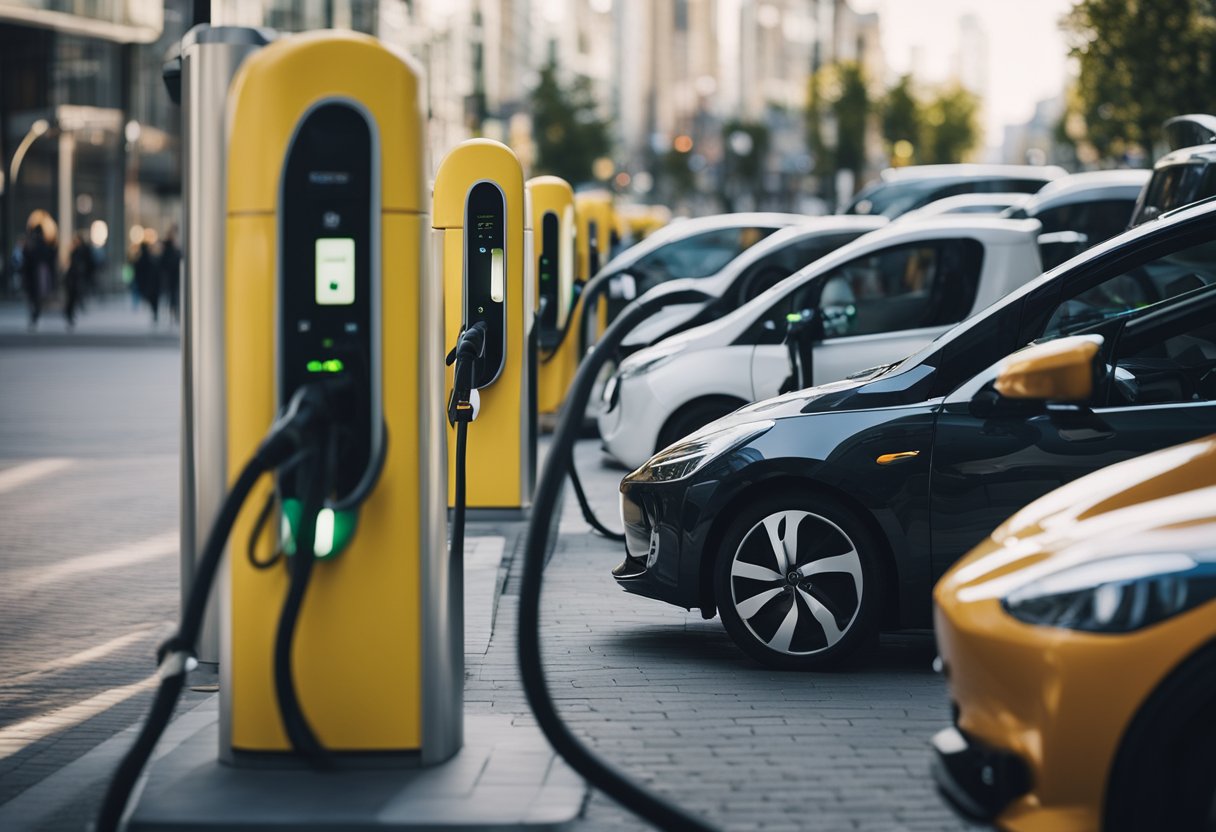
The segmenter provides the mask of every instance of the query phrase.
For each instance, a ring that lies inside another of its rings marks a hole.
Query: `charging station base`
[[[536,727],[515,725],[509,715],[467,715],[465,719],[465,747],[443,765],[418,769],[383,769],[321,773],[299,769],[246,769],[220,764],[215,757],[218,740],[218,698],[199,707],[203,726],[155,760],[126,828],[130,832],[224,832],[240,829],[296,829],[311,832],[348,832],[398,830],[559,830],[578,817],[587,794],[585,783],[554,754]]]

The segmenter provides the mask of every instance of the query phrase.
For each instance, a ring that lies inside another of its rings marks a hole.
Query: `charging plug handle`
[[[486,323],[479,321],[461,332],[456,345],[448,355],[445,363],[450,366],[454,364],[453,387],[449,400],[447,412],[449,423],[454,425],[458,422],[471,422],[475,415],[475,409],[471,401],[473,389],[474,362],[484,355],[487,333]]]

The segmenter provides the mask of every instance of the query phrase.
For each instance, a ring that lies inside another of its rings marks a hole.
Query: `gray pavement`
[[[105,768],[72,763],[142,718],[150,697],[142,683],[152,670],[151,651],[176,614],[177,437],[178,353],[171,346],[151,341],[140,348],[5,346],[0,342],[0,827],[81,831],[100,797]],[[618,591],[608,573],[620,556],[618,545],[589,534],[571,497],[563,508],[560,539],[547,573],[543,616],[545,655],[554,696],[575,731],[617,766],[726,829],[934,830],[963,829],[933,791],[927,773],[927,740],[950,719],[944,684],[929,671],[933,644],[925,637],[888,638],[867,665],[835,674],[783,674],[756,666],[732,646],[718,622]],[[489,615],[479,609],[476,642],[467,653],[467,712],[532,723],[518,683],[514,647],[518,570],[513,562],[486,641]],[[585,484],[601,515],[616,524],[615,486],[621,472],[603,466],[595,442],[583,441],[578,457]],[[587,830],[636,829],[641,824],[596,793],[576,827]],[[2,822],[22,794],[39,809],[15,827]],[[184,713],[205,700],[207,693],[191,692],[178,711]]]

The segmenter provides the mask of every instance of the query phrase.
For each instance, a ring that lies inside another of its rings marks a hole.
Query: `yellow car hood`
[[[1106,467],[1055,490],[1018,511],[943,576],[936,589],[937,598],[956,596],[962,602],[998,597],[1044,573],[1070,565],[1113,555],[1157,551],[1191,551],[1216,545],[1216,435]]]

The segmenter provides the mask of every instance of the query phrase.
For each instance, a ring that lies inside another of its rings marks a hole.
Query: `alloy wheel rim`
[[[752,636],[771,651],[792,656],[814,655],[834,647],[853,626],[861,606],[864,588],[860,557],[851,538],[839,526],[823,516],[804,510],[786,510],[770,514],[754,525],[742,539],[731,560],[730,584],[733,608]]]

